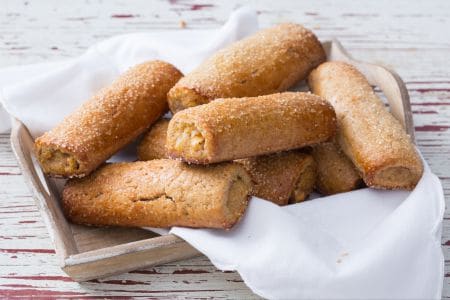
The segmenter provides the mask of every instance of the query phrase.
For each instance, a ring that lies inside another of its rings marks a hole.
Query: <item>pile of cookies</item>
[[[77,224],[163,227],[178,226],[219,228],[230,228],[242,217],[252,195],[283,205],[304,201],[313,189],[326,195],[349,191],[365,186],[383,189],[413,189],[423,173],[421,158],[400,123],[388,112],[363,75],[353,67],[342,62],[325,62],[326,56],[321,44],[313,33],[300,25],[288,23],[263,30],[216,53],[185,77],[171,64],[160,61],[149,61],[133,67],[110,86],[100,91],[53,129],[35,140],[36,155],[43,170],[49,176],[69,178],[62,192],[62,206],[68,219]],[[145,133],[137,149],[139,162],[104,163],[114,154],[128,144]],[[294,85],[306,78],[312,93],[287,92]],[[169,108],[173,115],[170,120],[163,117]]]

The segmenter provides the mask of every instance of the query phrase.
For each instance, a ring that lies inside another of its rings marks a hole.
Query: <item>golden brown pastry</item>
[[[386,109],[381,99],[376,96],[366,78],[354,67],[342,62],[328,62],[321,65],[310,74],[309,79],[310,87],[314,93],[327,99],[334,107],[337,115],[339,128],[337,136],[340,147],[352,161],[362,175],[364,181],[370,187],[386,189],[413,189],[422,176],[423,168],[421,160],[413,144],[400,123]]]
[[[156,122],[149,130],[144,136],[142,140],[138,146],[138,159],[142,161],[158,159],[168,158],[166,147],[166,142],[167,130],[170,120],[163,118]]]
[[[252,180],[252,195],[272,202],[279,205],[285,205],[289,203],[296,203],[305,200],[313,188],[316,178],[316,167],[313,159],[311,155],[299,152],[300,151],[293,151],[283,152],[269,155],[237,160],[236,162],[242,164],[249,174]]]
[[[250,188],[250,177],[240,165],[231,163],[218,164],[209,166],[201,166],[189,165],[173,160],[164,159],[142,162],[107,164],[87,177],[71,179],[66,184],[62,192],[64,214],[74,223],[90,225],[109,225],[151,227],[169,227],[173,226],[223,228],[231,228],[243,215],[248,203]]]
[[[261,156],[245,159],[239,159],[234,161],[241,164],[250,173],[252,180],[252,195],[271,201],[279,205],[285,205],[289,203],[296,203],[304,200],[313,189],[316,178],[316,169],[314,161],[310,155],[293,150],[293,151]],[[169,123],[169,119],[162,119],[154,124],[142,141],[138,148],[138,154],[139,160],[147,160],[167,158],[167,154],[165,144],[167,133],[167,128]]]
[[[308,93],[292,92],[285,92],[266,96],[224,99],[216,100],[208,104],[190,108],[176,113],[170,122],[168,128],[166,146],[170,157],[194,163],[212,163],[273,153],[297,148],[326,141],[335,133],[336,123],[334,110],[329,103],[320,97]]]
[[[253,185],[252,191],[252,195],[268,200],[280,205],[284,205],[303,201],[313,189],[316,178],[316,169],[314,161],[310,155],[296,151],[291,151],[237,160],[235,162],[244,166],[251,176]],[[167,133],[167,128],[169,123],[169,119],[162,119],[154,124],[142,141],[138,148],[138,154],[139,160],[147,160],[167,158],[167,154],[165,144]]]
[[[168,99],[171,111],[175,113],[186,108],[206,103],[218,98],[232,98],[257,96],[285,91],[295,83],[306,78],[309,72],[325,60],[326,56],[321,44],[313,33],[298,24],[285,23],[261,31],[249,37],[235,43],[221,50],[205,61],[196,69],[180,80],[169,92]]]
[[[326,142],[313,147],[312,154],[317,166],[317,179],[314,187],[322,194],[327,195],[351,191],[360,187],[363,185],[362,179],[354,165],[351,161],[340,149],[334,142]]]
[[[111,86],[104,88],[54,128],[35,140],[35,146],[37,157],[45,173],[53,176],[72,177],[81,177],[90,173],[120,149],[133,140],[162,115],[167,109],[166,94],[182,75],[176,68],[169,64],[161,61],[150,61],[134,67],[118,78]]]

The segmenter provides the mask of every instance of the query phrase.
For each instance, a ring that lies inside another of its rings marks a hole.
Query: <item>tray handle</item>
[[[16,119],[12,119],[11,142],[12,148],[19,164],[25,181],[31,192],[48,228],[51,227],[55,233],[51,238],[55,246],[56,251],[61,260],[59,264],[64,265],[64,258],[69,256],[78,252],[72,232],[59,206],[59,202],[54,195],[57,195],[56,187],[52,181],[44,176],[37,165],[37,162],[33,160],[34,141],[26,126]],[[49,229],[49,233],[53,232]]]
[[[354,66],[365,75],[371,85],[378,86],[387,98],[391,112],[397,120],[399,120],[404,127],[411,140],[415,143],[414,127],[409,95],[405,84],[399,75],[394,71],[384,66],[364,62],[354,59],[343,47],[340,42],[335,39],[331,40],[333,41],[322,43],[327,53],[328,60],[333,61],[343,61],[351,64]]]

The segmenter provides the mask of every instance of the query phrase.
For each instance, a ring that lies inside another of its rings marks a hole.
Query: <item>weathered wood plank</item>
[[[136,0],[126,4],[119,0],[109,1],[107,5],[100,1],[79,1],[66,5],[62,2],[51,0],[38,2],[6,0],[1,3],[3,7],[0,11],[0,65],[14,65],[45,60],[49,58],[60,59],[79,54],[95,42],[110,36],[128,32],[154,30],[180,29],[180,20],[184,21],[188,28],[209,28],[216,27],[223,23],[231,11],[238,5],[239,1],[156,1]],[[438,29],[450,27],[450,3],[445,1],[436,1],[369,1],[337,5],[331,0],[309,2],[303,1],[253,1],[246,1],[259,12],[262,26],[284,21],[293,21],[300,22],[314,29],[317,34],[326,39],[333,37],[339,38],[347,48],[378,49],[393,49],[412,52],[416,49],[448,49],[450,43],[445,31]]]

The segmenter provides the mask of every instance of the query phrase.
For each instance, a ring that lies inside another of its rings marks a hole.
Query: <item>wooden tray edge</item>
[[[33,140],[25,125],[18,120],[13,119],[10,139],[13,152],[17,160],[26,184],[30,190],[52,240],[61,267],[73,280],[82,281],[121,273],[135,269],[194,257],[200,254],[197,250],[181,239],[171,234],[100,249],[79,253],[70,228],[59,206],[59,201],[52,194],[54,190],[49,181],[41,182],[32,160],[33,150]],[[52,192],[49,194],[45,186]]]

